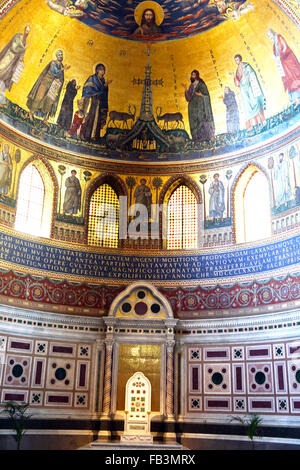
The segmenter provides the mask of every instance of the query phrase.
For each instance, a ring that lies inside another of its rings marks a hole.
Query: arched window
[[[167,207],[167,241],[166,245],[167,249],[194,249],[198,247],[198,210],[196,198],[191,190],[186,185],[180,185],[170,196]]]
[[[95,190],[90,199],[89,212],[88,235],[88,244],[96,246],[114,248],[118,248],[119,236],[119,200],[117,195],[113,188],[108,184],[103,184]]]
[[[51,206],[47,212],[45,209],[46,204],[47,197],[46,199],[45,185],[40,172],[34,164],[30,164],[25,168],[21,174],[19,184],[15,225],[15,229],[22,232],[37,236],[49,237],[50,235],[51,220],[52,216],[52,202],[53,198],[51,196]]]
[[[241,177],[239,182],[236,188],[234,197],[235,205],[236,243],[249,242],[271,237],[271,215],[270,194],[268,181],[264,173],[253,166],[249,166],[245,171]]]

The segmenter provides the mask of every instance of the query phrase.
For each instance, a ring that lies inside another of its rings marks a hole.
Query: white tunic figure
[[[289,170],[289,166],[288,161],[284,158],[284,154],[280,153],[277,165],[275,169],[274,175],[275,181],[275,191],[276,207],[283,205],[287,206],[288,201],[292,199],[292,192],[291,188]]]

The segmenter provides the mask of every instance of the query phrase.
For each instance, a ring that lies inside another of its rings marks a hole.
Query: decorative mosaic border
[[[87,156],[83,159],[81,155],[75,153],[63,151],[61,149],[49,147],[46,143],[40,143],[32,138],[30,140],[27,136],[18,133],[13,129],[1,122],[0,123],[0,135],[9,140],[15,145],[35,154],[42,155],[55,161],[63,161],[70,164],[82,166],[86,169],[103,171],[120,174],[141,175],[145,176],[149,174],[154,175],[168,175],[184,173],[204,172],[210,170],[215,171],[234,164],[245,163],[250,160],[254,160],[267,154],[279,151],[283,147],[293,143],[299,139],[300,131],[300,126],[298,125],[279,136],[277,135],[273,138],[254,146],[250,146],[245,149],[240,149],[234,152],[219,156],[212,156],[208,158],[199,158],[199,161],[189,161],[187,155],[183,161],[178,162],[174,161],[165,163],[147,162],[147,164],[140,162],[129,162],[117,161],[118,164],[111,159],[101,160],[101,154],[96,158],[92,156]]]
[[[225,335],[231,334],[235,337],[236,334],[246,334],[258,332],[262,333],[263,332],[270,333],[270,331],[274,332],[275,331],[289,330],[290,332],[294,332],[290,329],[295,329],[296,327],[300,327],[300,321],[282,321],[282,322],[253,326],[249,326],[223,327],[206,327],[194,329],[184,329],[184,328],[176,330],[176,335],[180,336],[185,337],[189,335],[194,338],[194,336],[200,335],[201,336],[210,336],[218,334]]]
[[[274,3],[281,8],[290,19],[298,26],[300,25],[300,14],[299,16],[300,11],[299,6],[299,2],[296,0],[292,0],[286,1],[288,0],[273,0],[273,4]]]
[[[11,8],[17,4],[20,0],[3,0],[0,5],[0,18],[4,18],[2,17],[5,16]]]
[[[274,305],[277,309],[285,308],[289,302],[291,305],[300,300],[300,274],[288,275],[283,278],[272,278],[267,281],[255,281],[245,284],[232,284],[228,286],[217,285],[211,288],[203,287],[183,287],[171,288],[157,287],[161,294],[165,296],[171,305],[175,316],[181,318],[192,318],[201,317],[205,314],[215,312],[239,312],[243,309],[260,309],[263,313],[270,305]],[[51,281],[48,277],[40,279],[28,274],[17,274],[12,271],[0,270],[0,294],[3,300],[7,299],[9,303],[21,306],[26,302],[26,306],[38,304],[39,309],[43,308],[47,310],[50,306],[64,307],[65,313],[81,315],[108,315],[110,306],[115,298],[124,289],[126,285],[111,286],[104,284],[90,286],[85,283],[75,285],[66,281],[60,282]]]

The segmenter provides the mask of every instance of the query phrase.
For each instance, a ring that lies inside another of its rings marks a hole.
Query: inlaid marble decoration
[[[187,413],[197,416],[203,412],[222,413],[231,411],[235,413],[280,414],[297,414],[300,410],[300,372],[298,354],[299,345],[297,341],[265,343],[237,344],[215,348],[204,346],[198,343],[186,346],[187,354],[187,364],[189,372],[189,379],[187,383]],[[216,351],[221,357],[222,353],[228,358],[226,362],[221,359],[212,361],[207,352]],[[294,355],[294,360],[288,357]]]
[[[94,347],[92,343],[79,343],[67,341],[50,341],[42,337],[33,339],[26,337],[1,335],[2,350],[0,354],[0,390],[2,403],[12,400],[18,402],[28,402],[32,407],[72,408],[89,409],[90,405],[91,381],[90,373]]]

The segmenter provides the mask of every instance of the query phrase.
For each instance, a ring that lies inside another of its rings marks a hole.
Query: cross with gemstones
[[[164,86],[163,79],[164,78],[156,79],[150,79],[150,81],[147,77],[147,84],[150,85],[150,84],[154,86]],[[132,84],[135,85],[144,85],[145,81],[146,80],[138,77],[134,77],[132,80]],[[147,67],[150,68],[150,55],[156,51],[152,50],[151,50],[149,45],[147,45],[147,49],[143,52],[148,55],[148,60]]]

